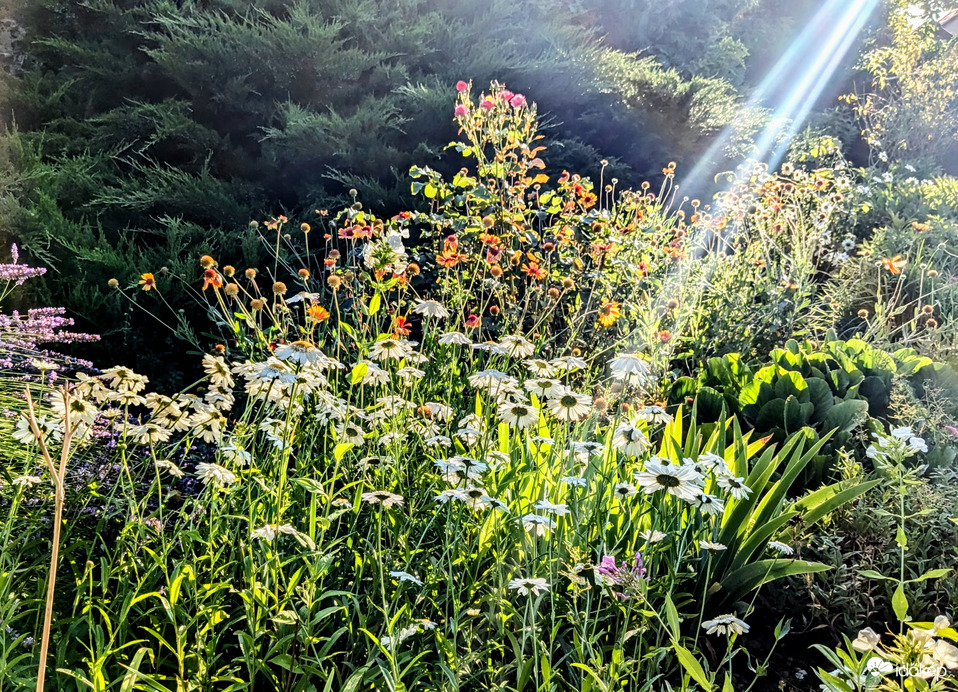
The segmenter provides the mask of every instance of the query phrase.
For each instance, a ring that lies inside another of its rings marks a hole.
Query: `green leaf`
[[[672,646],[675,651],[679,661],[695,682],[699,684],[707,692],[711,692],[714,688],[706,672],[698,661],[690,651],[680,645],[677,641],[673,641]]]
[[[364,363],[357,363],[352,369],[350,381],[354,385],[362,381],[368,371],[368,364]]]
[[[674,637],[678,636],[680,625],[679,619],[676,607],[668,594],[665,595],[664,607],[666,620],[670,629],[670,635]]]
[[[849,399],[833,406],[826,415],[823,422],[822,429],[828,431],[836,429],[843,431],[848,431],[854,428],[867,417],[868,407],[868,401],[853,399]]]
[[[948,575],[952,570],[944,568],[940,568],[938,569],[933,569],[926,572],[919,577],[908,581],[913,582],[919,582],[934,579],[940,579]]]
[[[355,447],[355,444],[351,442],[345,442],[339,443],[334,447],[334,453],[333,453],[335,461],[340,462],[344,458],[345,454]]]
[[[271,618],[271,620],[278,625],[295,625],[298,619],[297,614],[291,610],[284,610]]]
[[[892,606],[896,616],[901,622],[907,621],[907,615],[909,604],[906,596],[904,592],[904,584],[900,582],[892,597]]]
[[[423,189],[423,193],[426,198],[432,199],[436,197],[438,192],[438,188],[431,183],[427,183]]]
[[[722,579],[722,585],[726,592],[726,600],[734,601],[749,593],[759,587],[774,580],[791,575],[816,573],[832,569],[832,567],[822,563],[790,559],[767,559],[754,562],[736,570]]]
[[[368,311],[368,315],[373,316],[378,313],[381,306],[381,295],[377,292],[371,299],[369,304]]]
[[[874,570],[860,570],[859,574],[867,578],[879,580],[893,580],[893,578],[885,576],[878,572]]]
[[[895,541],[903,550],[907,550],[907,545],[908,541],[903,527],[899,525],[896,532],[896,536]]]

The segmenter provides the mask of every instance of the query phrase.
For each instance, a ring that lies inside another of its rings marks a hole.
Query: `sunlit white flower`
[[[728,468],[727,463],[723,457],[711,452],[704,452],[698,456],[697,461],[701,466],[708,470],[721,474],[728,475]]]
[[[22,444],[32,444],[37,440],[26,414],[21,414],[18,420],[16,428],[11,434],[13,438]],[[57,440],[61,439],[62,434],[59,424],[55,421],[51,420],[44,416],[37,416],[36,421],[39,431],[45,440],[53,439]]]
[[[638,490],[631,484],[620,482],[615,485],[613,491],[615,496],[623,499],[638,494]]]
[[[115,366],[103,371],[100,377],[108,381],[115,391],[141,392],[149,381],[146,377],[135,373],[131,370],[123,366]]]
[[[550,591],[550,586],[547,580],[542,578],[521,577],[523,578],[515,578],[510,581],[508,585],[509,589],[517,591],[521,595],[536,595]]]
[[[150,422],[133,429],[132,434],[139,444],[154,444],[168,441],[172,433],[168,428]]]
[[[417,381],[425,376],[425,371],[410,366],[406,366],[397,370],[396,373],[401,379],[404,386],[410,387]]]
[[[634,354],[621,354],[617,356],[610,361],[610,368],[613,379],[625,382],[627,384],[635,384],[641,386],[646,385],[651,379],[650,369],[647,363],[639,356]]]
[[[553,514],[557,516],[564,516],[568,515],[570,511],[567,504],[556,504],[543,500],[538,502],[533,506],[537,509],[547,514]]]
[[[165,471],[176,478],[184,478],[184,473],[177,465],[171,461],[163,459],[155,460],[155,465],[158,470]]]
[[[558,373],[558,368],[547,360],[541,359],[529,359],[524,362],[525,367],[533,374],[540,378],[550,378]]]
[[[294,534],[297,532],[292,525],[288,524],[276,525],[278,524],[267,524],[255,530],[251,534],[251,538],[271,542],[280,534]]]
[[[561,395],[567,389],[559,380],[543,377],[524,380],[523,387],[531,394],[541,397],[549,398]]]
[[[728,615],[722,615],[710,620],[704,621],[701,625],[708,635],[717,634],[743,634],[749,631],[749,625],[742,620],[730,614]]]
[[[87,425],[94,425],[99,411],[95,405],[77,396],[70,396],[68,400],[69,402],[69,413],[71,426],[79,423],[83,423]],[[60,419],[65,419],[66,413],[66,409],[64,397],[58,393],[51,396],[51,407]]]
[[[539,410],[532,405],[515,402],[508,402],[501,404],[498,408],[498,414],[500,418],[511,426],[517,428],[526,428],[536,423],[539,419]]]
[[[359,360],[356,365],[365,365],[365,369],[360,380],[363,385],[380,386],[388,383],[390,378],[389,372],[371,361],[363,360]]]
[[[504,355],[504,351],[499,344],[493,341],[486,342],[476,343],[471,344],[472,351],[479,351],[499,355]]]
[[[529,438],[530,444],[543,446],[544,445],[548,445],[550,446],[554,444],[553,438],[544,436],[540,436],[536,435]]]
[[[465,427],[467,428],[461,428],[455,433],[455,437],[468,447],[473,447],[479,443],[483,435],[483,431],[473,428]]]
[[[879,645],[881,640],[880,636],[871,628],[866,628],[859,631],[858,635],[852,643],[852,647],[859,652],[866,652],[875,650]]]
[[[637,418],[653,424],[660,423],[669,423],[673,420],[672,416],[668,414],[664,408],[660,406],[647,406],[636,409],[634,413]]]
[[[583,358],[576,356],[562,356],[551,360],[550,362],[557,371],[561,373],[568,372],[572,372],[578,370],[585,369],[589,366]]]
[[[591,442],[571,441],[569,445],[570,450],[573,454],[576,461],[581,464],[587,464],[591,456],[599,457],[605,452],[605,445],[595,442]]]
[[[449,447],[452,445],[452,441],[449,437],[441,435],[437,435],[430,437],[423,440],[424,444],[430,447]]]
[[[463,490],[456,488],[451,488],[443,491],[436,496],[435,500],[441,504],[447,503],[453,500],[465,503],[469,501],[469,498]]]
[[[437,339],[440,344],[445,345],[450,345],[471,346],[472,342],[470,338],[460,332],[452,331],[454,332],[448,332],[441,335]]]
[[[555,528],[555,521],[549,517],[531,513],[521,516],[520,522],[526,531],[540,537],[544,536],[547,531]]]
[[[375,342],[369,349],[369,357],[379,361],[386,361],[391,359],[397,361],[401,360],[413,352],[413,342],[391,338],[386,338]]]
[[[204,483],[215,485],[220,488],[224,488],[232,484],[237,480],[235,474],[231,471],[220,465],[215,463],[204,463],[197,464],[196,469],[196,474]]]
[[[471,386],[477,389],[483,390],[493,396],[497,396],[516,391],[518,387],[518,381],[511,376],[503,372],[492,369],[488,369],[473,374],[468,377],[468,381]]]
[[[935,663],[949,669],[958,669],[958,648],[948,642],[944,638],[936,640],[931,656]]]
[[[548,401],[546,405],[548,409],[558,420],[569,421],[578,421],[588,417],[591,409],[591,398],[587,395],[570,391],[566,391],[559,396]]]
[[[433,300],[417,300],[413,312],[430,318],[443,319],[448,319],[450,312],[440,303]]]
[[[560,477],[560,482],[573,487],[585,487],[587,484],[587,479],[581,477],[573,476],[566,476],[561,478]]]
[[[793,554],[794,550],[792,547],[780,542],[776,541],[770,541],[767,546],[783,555],[789,556]]]
[[[694,505],[707,514],[717,515],[723,513],[725,508],[722,500],[714,496],[700,492],[693,501]]]
[[[42,482],[42,478],[38,476],[28,475],[24,475],[15,478],[11,481],[14,485],[26,488],[31,488],[41,483]]]
[[[666,538],[667,534],[657,530],[646,530],[639,533],[638,535],[649,544],[654,544],[660,542]]]
[[[647,495],[660,490],[665,490],[670,494],[688,502],[695,502],[702,491],[703,480],[693,467],[664,463],[659,463],[651,460],[645,463],[645,471],[635,472],[635,480],[644,490]]]
[[[535,349],[535,345],[520,335],[508,335],[501,338],[498,345],[502,349],[503,353],[511,357],[521,358],[525,358],[532,355]]]
[[[751,490],[748,486],[744,485],[744,478],[738,478],[727,475],[718,475],[717,482],[720,487],[727,490],[731,496],[737,499],[745,499],[750,495]]]
[[[282,344],[276,347],[274,354],[280,360],[292,362],[298,365],[302,365],[320,363],[326,358],[324,353],[318,348],[309,342],[302,340],[299,340],[289,343]]]
[[[370,504],[381,504],[386,507],[400,506],[404,504],[404,500],[403,496],[383,490],[379,490],[362,493],[361,499]]]
[[[626,455],[631,456],[640,456],[646,453],[650,449],[651,444],[643,431],[639,428],[627,422],[619,425],[614,432],[612,440],[612,446]]]
[[[723,544],[715,542],[705,541],[703,540],[699,542],[701,549],[713,552],[720,552],[726,550],[727,546]]]
[[[423,586],[423,581],[411,574],[407,572],[399,570],[394,570],[389,573],[391,577],[403,582],[407,582],[412,583],[418,586]]]

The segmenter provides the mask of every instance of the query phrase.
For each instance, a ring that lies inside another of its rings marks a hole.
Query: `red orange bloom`
[[[156,283],[154,275],[151,273],[143,273],[138,284],[142,286],[144,291],[148,291],[156,287]]]
[[[223,285],[223,280],[221,275],[215,269],[209,268],[204,271],[204,279],[203,292],[212,285],[214,289],[220,289]]]
[[[309,319],[315,322],[321,322],[330,318],[330,312],[323,307],[318,305],[312,305],[307,308],[307,315]]]

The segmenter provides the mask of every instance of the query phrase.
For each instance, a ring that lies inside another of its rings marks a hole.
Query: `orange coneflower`
[[[207,290],[208,286],[213,286],[215,290],[223,287],[223,280],[220,274],[215,269],[209,268],[204,271],[204,280],[203,291]]]
[[[523,270],[528,276],[537,280],[545,279],[548,275],[545,269],[533,262],[523,266]]]
[[[142,273],[139,283],[143,288],[141,290],[148,291],[156,287],[156,283],[154,275],[151,273]]]
[[[466,255],[455,252],[446,251],[436,256],[436,262],[441,266],[447,268],[455,267],[459,262],[466,258]]]
[[[610,301],[604,303],[600,308],[598,321],[601,326],[607,328],[612,326],[621,317],[620,304],[617,302]]]
[[[409,320],[404,316],[396,316],[394,320],[393,331],[395,337],[397,338],[411,334],[410,333]]]
[[[315,322],[321,322],[330,318],[330,312],[323,307],[318,305],[312,305],[307,308],[307,315],[309,319]]]
[[[896,275],[901,273],[901,270],[907,265],[907,259],[904,259],[900,254],[890,258],[883,258],[881,261],[883,265],[891,274]]]

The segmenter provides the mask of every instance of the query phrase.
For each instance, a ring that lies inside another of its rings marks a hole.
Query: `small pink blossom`
[[[468,86],[467,82],[461,80],[456,83],[456,88],[457,92],[462,93],[468,91]]]
[[[517,109],[527,104],[525,97],[521,94],[517,94],[509,100],[509,103],[512,107]]]
[[[507,102],[514,97],[514,93],[508,90],[504,90],[499,95],[502,101]]]
[[[458,118],[467,116],[467,109],[465,105],[461,104],[457,104],[454,111],[454,115]]]
[[[480,103],[480,107],[486,110],[490,110],[494,108],[495,105],[491,98],[485,97]]]

